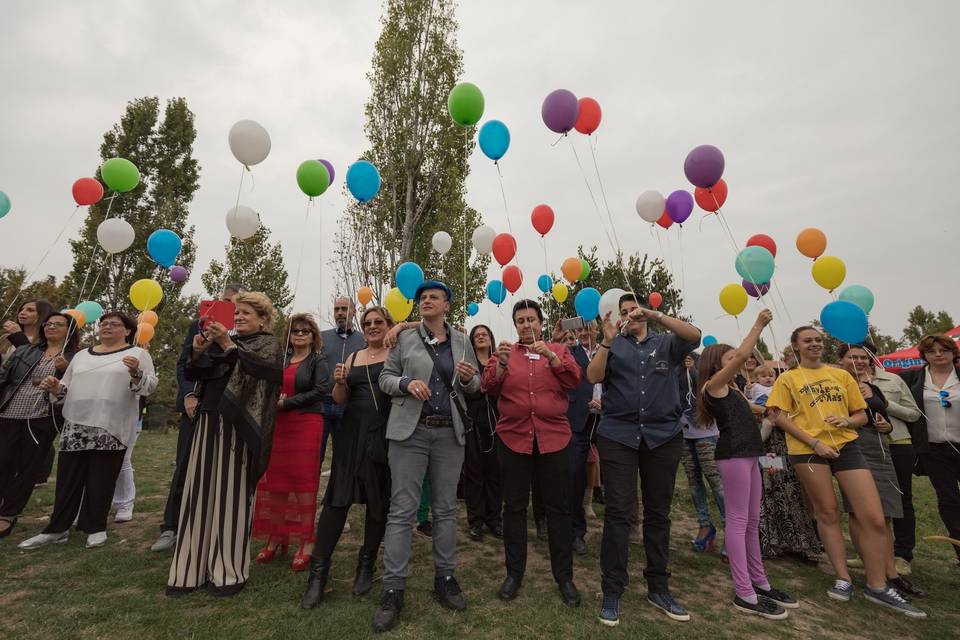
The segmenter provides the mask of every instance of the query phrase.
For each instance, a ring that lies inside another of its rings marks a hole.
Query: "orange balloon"
[[[796,238],[796,245],[801,254],[813,259],[816,259],[824,253],[827,243],[827,239],[824,233],[818,229],[814,228],[808,228],[801,231]]]
[[[370,287],[364,286],[357,291],[357,295],[359,303],[364,306],[370,303],[374,296],[373,290]]]
[[[155,328],[159,320],[157,313],[151,310],[147,310],[142,312],[138,316],[137,321],[138,325],[147,324]]]
[[[153,325],[144,322],[139,324],[137,330],[135,340],[137,345],[143,347],[150,343],[155,334],[155,329]]]
[[[73,318],[78,326],[81,327],[86,324],[86,319],[85,315],[82,311],[75,309],[70,309],[62,311]]]
[[[576,282],[582,273],[583,266],[579,258],[573,257],[565,259],[562,265],[561,270],[565,278],[572,283]]]

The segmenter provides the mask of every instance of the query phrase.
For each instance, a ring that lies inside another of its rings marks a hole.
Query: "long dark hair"
[[[46,323],[51,318],[56,317],[63,318],[67,324],[67,330],[63,350],[64,354],[74,354],[80,349],[80,331],[73,317],[61,312],[54,311],[47,316]],[[46,349],[48,345],[45,333],[42,327],[38,337],[37,347],[42,350]]]
[[[55,310],[54,306],[48,300],[41,298],[35,298],[33,299],[25,300],[18,308],[17,316],[26,305],[33,303],[35,305],[37,313],[37,326],[38,335],[42,334],[42,325],[46,320]]]
[[[701,354],[697,364],[697,371],[698,375],[697,386],[698,395],[697,400],[697,423],[702,426],[709,426],[715,419],[706,406],[705,401],[706,394],[704,387],[711,377],[723,368],[722,359],[724,354],[735,348],[727,344],[720,343],[707,346]]]
[[[487,325],[479,324],[472,328],[469,334],[469,338],[471,346],[476,353],[476,349],[474,339],[476,331],[481,328],[486,330],[490,337],[490,356],[494,355],[496,348],[496,342],[492,331]],[[480,363],[481,367],[486,363]]]

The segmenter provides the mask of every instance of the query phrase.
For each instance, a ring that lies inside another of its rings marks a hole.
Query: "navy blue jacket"
[[[579,344],[570,348],[571,353],[581,369],[581,376],[579,385],[568,393],[569,405],[567,415],[570,426],[572,432],[580,432],[584,429],[590,414],[588,404],[593,398],[593,390],[594,386],[587,378],[586,370],[590,360],[583,346]]]
[[[199,321],[194,319],[191,323],[185,336],[180,355],[177,362],[176,369],[176,374],[178,385],[178,393],[176,403],[176,408],[178,412],[185,413],[184,402],[184,398],[195,389],[195,383],[186,379],[185,372],[186,368],[189,363],[192,351],[192,345],[194,337],[199,333]]]

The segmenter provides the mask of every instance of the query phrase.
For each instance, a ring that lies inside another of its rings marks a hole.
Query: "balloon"
[[[494,257],[501,266],[505,265],[512,260],[516,253],[517,246],[516,241],[512,235],[508,233],[501,233],[496,235],[492,243],[492,249]]]
[[[7,215],[11,208],[11,202],[9,196],[1,190],[0,193],[0,219]]]
[[[552,291],[553,285],[553,281],[550,275],[544,274],[539,276],[537,283],[539,290],[544,293],[548,293]]]
[[[435,251],[444,256],[448,251],[449,252],[452,246],[452,238],[446,231],[437,231],[432,238],[432,246]]]
[[[100,170],[101,178],[106,185],[116,192],[121,193],[129,192],[139,184],[140,176],[138,169],[132,162],[126,159],[117,157],[109,159],[101,165]]]
[[[325,159],[318,159],[319,162],[324,165],[327,170],[329,178],[329,184],[333,183],[335,175],[335,171],[333,166],[331,162]]]
[[[601,295],[599,291],[591,286],[583,289],[576,294],[574,303],[577,314],[588,322],[596,319],[599,314],[599,304],[601,299]]]
[[[149,344],[155,333],[155,329],[152,325],[144,323],[145,324],[139,324],[135,336],[135,341],[137,345],[143,347]]]
[[[479,305],[476,303],[469,303],[467,307],[467,315],[471,317],[476,315],[479,311]]]
[[[104,311],[103,307],[97,302],[88,300],[80,303],[74,308],[85,316],[86,323],[91,323],[95,322],[103,315]]]
[[[579,104],[575,94],[565,89],[558,89],[548,94],[543,102],[541,112],[543,121],[549,129],[557,133],[565,134],[576,125],[579,113]]]
[[[508,291],[512,294],[518,291],[522,283],[523,278],[521,270],[515,265],[509,265],[503,269],[502,280]]]
[[[625,290],[618,288],[611,288],[602,294],[599,304],[599,316],[604,321],[609,312],[611,319],[614,323],[618,322],[620,302],[621,297],[627,293]]]
[[[312,198],[320,195],[324,193],[330,184],[330,176],[325,166],[319,160],[306,160],[301,163],[298,168],[296,174],[297,183],[302,192]]]
[[[694,198],[687,190],[676,190],[669,195],[666,200],[666,211],[672,221],[681,224],[691,215],[694,204]]]
[[[154,327],[158,324],[159,320],[158,314],[151,310],[145,310],[138,315],[137,320],[137,325],[145,324],[150,325]]]
[[[796,245],[799,252],[805,256],[815,260],[823,254],[826,248],[827,243],[827,239],[824,233],[818,229],[814,228],[808,228],[801,231],[796,238]]]
[[[150,234],[147,240],[147,251],[150,256],[155,262],[164,267],[168,268],[174,265],[182,247],[182,242],[179,236],[171,230],[167,229],[159,229]]]
[[[493,228],[487,225],[482,225],[474,230],[472,237],[472,243],[477,252],[482,255],[489,255],[492,250],[493,242],[497,234]]]
[[[732,283],[723,287],[720,292],[719,297],[720,304],[724,311],[731,315],[736,316],[743,312],[747,305],[748,301],[747,291],[739,284]]]
[[[583,270],[582,263],[579,258],[571,257],[564,260],[561,267],[561,272],[568,282],[573,283],[578,280]]]
[[[599,126],[601,121],[602,115],[601,107],[595,99],[589,97],[579,98],[578,104],[579,106],[579,112],[575,125],[576,131],[590,136]]]
[[[718,343],[717,338],[711,335],[708,335],[703,338],[702,343],[704,347],[712,346]]]
[[[764,295],[766,295],[770,288],[770,282],[755,284],[745,279],[741,283],[749,296],[755,298],[760,298]]]
[[[374,294],[373,290],[367,286],[363,286],[358,289],[357,294],[358,300],[360,304],[366,306],[373,300]]]
[[[66,309],[61,312],[73,318],[77,326],[82,326],[86,324],[86,320],[84,312],[78,309]]]
[[[589,275],[591,271],[591,267],[588,261],[584,259],[580,259],[581,267],[581,272],[577,279],[579,281],[585,281]]]
[[[98,225],[97,230],[97,238],[100,245],[106,252],[112,254],[121,252],[129,248],[134,241],[135,237],[135,232],[132,226],[125,220],[118,218],[111,218],[105,220]]]
[[[72,188],[72,194],[74,199],[78,206],[86,206],[94,204],[98,202],[103,198],[104,190],[100,182],[93,178],[84,177],[75,181]]]
[[[390,314],[395,322],[401,322],[407,319],[413,310],[413,301],[406,298],[400,290],[395,287],[386,294],[384,301],[384,306]]]
[[[841,300],[828,303],[822,310],[820,316],[820,321],[827,333],[842,342],[853,344],[860,344],[865,341],[868,331],[868,319],[863,309],[853,302]]]
[[[506,299],[507,291],[503,282],[499,280],[492,280],[487,283],[486,291],[487,296],[495,305],[499,306]]]
[[[552,290],[552,295],[555,301],[562,304],[568,297],[569,293],[569,289],[564,283],[558,282],[554,286]]]
[[[709,212],[716,212],[724,205],[728,195],[728,187],[724,180],[720,179],[714,186],[708,188],[696,187],[694,196],[698,206],[702,209]]]
[[[509,130],[505,124],[499,120],[490,120],[481,127],[478,138],[478,142],[482,152],[489,158],[495,162],[502,158],[508,150],[510,143],[510,134]]]
[[[396,273],[396,283],[397,287],[407,300],[413,300],[416,294],[417,287],[424,282],[424,273],[422,269],[418,264],[411,262],[405,262],[398,267]]]
[[[381,185],[381,178],[378,170],[373,164],[367,161],[361,160],[351,165],[347,170],[346,181],[348,189],[355,198],[361,203],[370,201],[376,196],[380,189]]]
[[[812,267],[812,275],[816,283],[828,291],[832,291],[841,285],[846,275],[846,270],[844,262],[839,258],[832,256],[822,256],[816,259]]]
[[[248,168],[261,162],[267,157],[271,149],[271,140],[269,134],[263,126],[252,120],[240,120],[231,127],[228,136],[228,141],[231,152],[239,162]]]
[[[655,223],[665,229],[669,229],[674,222],[665,209],[661,216]]]
[[[149,310],[157,306],[163,297],[163,291],[159,283],[152,279],[145,278],[136,281],[131,286],[129,294],[131,302],[136,309],[140,311]]]
[[[531,221],[534,228],[541,236],[545,236],[553,227],[555,219],[554,213],[551,207],[545,204],[540,204],[535,207],[531,214]]]
[[[243,205],[239,205],[231,208],[227,213],[226,218],[226,225],[231,235],[240,240],[244,240],[254,236],[261,229],[261,222],[258,213],[251,208]]]
[[[665,205],[665,199],[658,191],[649,190],[644,192],[637,198],[636,205],[636,209],[639,216],[647,222],[652,223],[657,222],[664,213]]]
[[[744,249],[739,253],[735,261],[735,269],[743,279],[756,284],[767,283],[771,280],[775,269],[773,255],[766,249],[759,246],[752,246]]]
[[[181,283],[186,281],[189,275],[188,270],[184,267],[178,265],[171,268],[169,274],[171,280],[176,283]]]
[[[775,258],[777,251],[776,243],[770,236],[763,234],[755,234],[748,239],[746,246],[760,246],[767,249]]]
[[[719,149],[711,145],[701,145],[690,151],[684,162],[684,172],[688,180],[697,187],[708,188],[713,186],[721,179],[725,165],[724,156]]]
[[[648,297],[648,301],[652,309],[659,309],[663,302],[663,296],[658,292],[651,292]]]
[[[851,302],[862,308],[865,314],[869,314],[874,305],[874,296],[871,290],[863,285],[854,284],[846,287],[839,293],[839,299]]]
[[[477,124],[482,117],[484,110],[484,98],[480,89],[474,84],[467,82],[460,82],[450,92],[448,98],[448,111],[452,120],[457,124],[464,127]]]

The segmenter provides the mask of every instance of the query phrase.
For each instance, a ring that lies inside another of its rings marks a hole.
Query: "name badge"
[[[540,354],[529,352],[525,355],[531,360],[538,360],[541,358]]]

